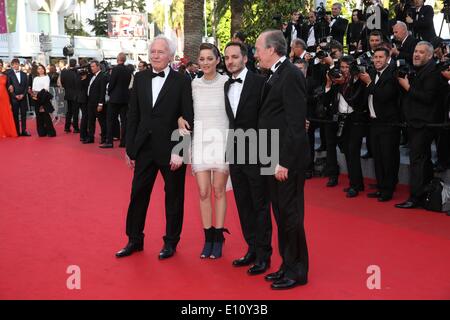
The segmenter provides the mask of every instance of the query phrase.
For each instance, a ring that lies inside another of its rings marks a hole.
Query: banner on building
[[[147,16],[146,14],[135,13],[131,14],[127,14],[110,13],[108,16],[108,36],[112,38],[130,38],[147,39],[147,31],[148,27]]]
[[[7,30],[6,13],[5,0],[0,0],[0,34],[3,34],[8,32]]]
[[[3,0],[4,5],[4,7],[6,2],[6,11],[2,11],[6,13],[7,27],[7,31],[5,32],[9,33],[16,32],[16,28],[17,8],[17,0]]]

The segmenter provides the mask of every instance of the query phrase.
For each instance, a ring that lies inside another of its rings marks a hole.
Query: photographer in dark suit
[[[253,135],[257,140],[257,128],[259,111],[261,106],[261,93],[265,82],[264,78],[253,73],[245,67],[247,60],[247,48],[243,44],[236,42],[228,43],[225,49],[225,62],[227,69],[231,74],[230,80],[225,83],[225,104],[230,126],[233,131],[234,135],[228,138],[229,143],[227,156],[230,163],[230,175],[242,230],[246,242],[248,246],[247,253],[242,257],[233,261],[233,266],[245,266],[255,263],[246,273],[253,275],[264,273],[270,266],[270,260],[272,252],[271,241],[272,229],[266,176],[261,175],[258,160],[257,148],[249,145],[254,142],[257,146],[257,141],[246,141],[242,139],[243,135]]]
[[[294,10],[291,14],[291,21],[287,23],[286,27],[283,31],[283,33],[286,39],[288,47],[287,48],[287,54],[289,54],[291,50],[291,44],[294,39],[301,38],[302,34],[302,27],[301,14],[298,10]]]
[[[7,73],[7,84],[8,90],[10,94],[14,120],[15,122],[17,132],[19,136],[30,136],[26,129],[27,111],[27,101],[26,97],[28,89],[28,80],[27,76],[24,72],[20,70],[20,64],[19,60],[15,58],[16,59],[12,59],[11,64],[12,69]],[[19,124],[19,112],[20,114],[20,121],[21,127]]]
[[[330,31],[329,34],[333,39],[337,41],[343,45],[344,37],[345,34],[347,29],[348,24],[348,20],[340,16],[341,15],[342,5],[341,3],[334,3],[332,6],[332,13],[331,17],[327,15],[326,18],[329,24]]]
[[[271,30],[261,33],[256,42],[256,52],[255,57],[259,60],[261,68],[268,69],[270,77],[266,83],[263,92],[263,100],[259,115],[258,128],[269,131],[268,136],[272,133],[278,133],[279,141],[266,141],[270,151],[274,149],[274,144],[279,144],[279,154],[271,154],[273,165],[277,163],[273,172],[273,166],[263,169],[270,169],[272,174],[268,177],[271,203],[277,224],[279,248],[282,259],[282,264],[277,272],[269,274],[264,278],[269,281],[274,281],[271,286],[272,289],[287,289],[300,285],[306,284],[308,280],[308,254],[304,224],[304,192],[305,170],[310,161],[308,139],[305,128],[307,104],[305,78],[300,70],[291,63],[286,57],[287,44],[283,35],[280,31]],[[277,155],[279,159],[272,159]]]
[[[397,45],[392,48],[391,53],[392,57],[399,59],[403,59],[407,61],[411,66],[413,63],[413,55],[417,41],[417,40],[410,35],[408,31],[406,23],[400,21],[396,23],[393,27],[394,37],[395,41],[394,44]]]
[[[96,119],[98,119],[101,129],[101,143],[104,143],[106,138],[106,114],[105,105],[106,83],[106,78],[100,67],[100,62],[93,60],[90,64],[92,75],[89,81],[89,84],[87,92],[88,100],[87,98],[88,121],[88,135],[85,141],[82,142],[85,144],[94,143],[94,138],[96,126]]]
[[[64,98],[67,102],[67,110],[66,114],[65,127],[64,131],[69,134],[70,130],[71,125],[74,129],[74,133],[79,133],[79,107],[77,99],[80,89],[80,80],[76,70],[76,59],[70,59],[69,63],[69,67],[61,71],[60,80],[61,85],[64,89]]]
[[[434,47],[428,42],[422,40],[416,46],[413,58],[415,75],[411,72],[403,78],[399,77],[398,80],[404,91],[402,102],[403,111],[408,127],[408,134],[410,151],[409,155],[410,161],[410,195],[409,199],[402,203],[396,205],[397,208],[414,208],[420,206],[425,197],[425,187],[433,179],[433,169],[431,159],[431,145],[433,137],[433,130],[425,125],[436,122],[437,109],[436,98],[441,92],[443,80],[433,58]]]
[[[137,251],[142,251],[144,243],[144,226],[151,194],[158,172],[160,172],[164,180],[166,220],[166,233],[163,239],[165,244],[159,254],[159,259],[165,259],[174,255],[180,236],[182,228],[184,208],[184,194],[186,165],[180,155],[173,153],[178,141],[172,141],[172,133],[178,129],[178,118],[183,117],[193,128],[193,116],[191,82],[183,75],[171,69],[169,63],[173,60],[176,48],[174,44],[166,37],[158,36],[152,42],[149,49],[151,68],[137,73],[134,79],[127,120],[126,152],[127,162],[134,170],[130,202],[128,209],[126,224],[126,233],[129,240],[127,245],[115,255],[120,258],[128,256]]]
[[[359,78],[366,84],[366,101],[368,101],[368,105],[370,116],[370,131],[377,183],[377,191],[368,194],[368,198],[378,198],[378,201],[382,202],[391,200],[398,180],[398,175],[400,160],[399,146],[400,142],[400,128],[392,125],[387,125],[387,123],[399,123],[401,111],[399,101],[399,85],[395,73],[395,68],[388,63],[390,55],[389,51],[385,48],[377,48],[374,53],[373,60],[375,69],[368,73],[360,73]]]
[[[117,57],[117,65],[112,70],[110,77],[108,86],[109,100],[107,114],[107,125],[106,142],[98,147],[103,148],[113,148],[113,140],[114,126],[117,121],[119,114],[120,116],[120,137],[121,139],[119,147],[125,147],[126,135],[126,127],[127,119],[126,114],[128,110],[128,105],[130,93],[129,92],[129,86],[132,74],[129,69],[125,66],[126,56],[124,53],[119,53]]]
[[[79,89],[77,100],[82,116],[80,123],[80,141],[83,142],[88,138],[88,116],[87,101],[88,103],[87,91],[89,86],[90,80],[89,74],[87,68],[83,68],[78,71],[78,75],[80,79],[80,91]]]
[[[406,23],[410,24],[412,28],[413,35],[416,39],[431,42],[436,36],[433,19],[434,17],[434,10],[432,6],[428,5],[424,5],[424,0],[414,0],[415,8],[410,10],[406,19]]]

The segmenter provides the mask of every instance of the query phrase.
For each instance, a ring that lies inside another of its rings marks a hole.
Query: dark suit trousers
[[[74,130],[79,130],[79,106],[77,102],[72,100],[67,100],[67,106],[68,108],[66,114],[65,127],[65,131],[69,131],[72,124]]]
[[[103,106],[103,110],[100,112],[97,111],[97,105],[88,105],[87,110],[88,108],[88,138],[93,140],[95,135],[96,123],[96,121],[97,117],[101,128],[101,141],[104,142],[106,138],[106,111],[107,113],[106,109],[105,111],[106,105]]]
[[[346,162],[349,179],[349,183],[350,187],[360,190],[364,189],[364,185],[361,164],[361,152],[362,140],[364,136],[366,128],[362,125],[355,125],[354,122],[360,122],[357,114],[353,113],[346,118],[342,138],[343,142],[343,146]]]
[[[39,136],[39,137],[50,136],[56,136],[56,132],[54,128],[52,120],[50,114],[47,112],[39,112],[37,109],[36,114],[37,131]]]
[[[372,151],[374,160],[375,172],[378,190],[384,196],[392,196],[398,181],[398,176],[400,161],[400,153],[399,149],[400,141],[400,128],[396,127],[379,125],[373,122],[370,129],[370,135],[372,142]]]
[[[14,118],[16,129],[18,134],[22,132],[22,133],[26,131],[27,106],[27,102],[26,97],[25,95],[24,97],[21,101],[13,100],[12,101],[13,116]],[[19,119],[19,114],[20,112],[20,117],[21,129],[23,130],[20,130]]]
[[[269,261],[272,253],[271,241],[272,235],[272,228],[269,201],[269,192],[267,186],[267,176],[261,176],[259,165],[232,164],[230,167],[230,175],[242,230],[246,242],[248,246],[248,252],[256,253],[256,258],[258,262]]]
[[[415,201],[419,201],[423,200],[426,185],[433,179],[433,168],[431,160],[431,145],[433,137],[433,133],[432,129],[424,127],[425,128],[418,128],[408,127],[408,135],[410,151],[409,155],[410,161],[410,198]]]
[[[128,104],[124,104],[108,103],[107,122],[107,133],[106,142],[112,144],[113,142],[114,131],[119,114],[120,116],[120,134],[121,144],[125,146],[126,136],[126,128],[127,118]]]
[[[336,136],[338,127],[337,123],[325,123],[326,149],[327,153],[326,158],[326,165],[324,175],[331,177],[339,175],[339,168],[337,160],[337,150],[336,150],[338,143],[338,137]]]
[[[87,139],[88,137],[88,111],[86,103],[82,103],[78,105],[81,111],[82,116],[80,124],[80,139]]]
[[[184,165],[175,171],[171,171],[169,165],[159,165],[151,160],[152,153],[149,138],[138,154],[136,159],[131,194],[130,202],[127,215],[126,228],[126,233],[130,241],[135,242],[142,242],[144,238],[143,232],[148,208],[152,191],[158,172],[160,172],[164,180],[166,220],[166,234],[163,238],[164,242],[175,247],[179,242],[182,229],[184,206],[184,191],[186,166]]]
[[[307,167],[307,170],[312,171],[314,171],[315,148],[315,132],[318,127],[319,129],[319,127],[316,123],[312,122],[310,122],[309,128],[307,133],[309,141],[310,151],[310,156],[311,160]]]
[[[290,278],[299,280],[307,276],[309,266],[308,257],[308,252],[304,227],[304,187],[305,175],[303,170],[296,172],[289,172],[287,181],[283,182],[277,181],[274,176],[269,176],[270,197],[275,218],[278,230],[278,238],[280,254],[282,258],[282,264],[280,269],[284,271],[286,276]]]

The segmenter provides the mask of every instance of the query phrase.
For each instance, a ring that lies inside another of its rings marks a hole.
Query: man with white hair
[[[393,27],[393,32],[396,46],[391,49],[391,55],[397,59],[403,59],[407,61],[411,66],[413,63],[413,55],[417,41],[415,38],[410,35],[408,31],[407,26],[404,22],[398,21]]]
[[[180,238],[183,220],[185,176],[186,166],[183,162],[180,154],[173,153],[174,148],[178,141],[171,141],[172,133],[178,129],[177,119],[182,116],[192,127],[193,117],[191,83],[185,76],[171,69],[169,65],[175,55],[175,45],[167,38],[159,35],[151,44],[149,53],[151,64],[150,68],[137,73],[134,79],[127,118],[126,153],[127,162],[134,171],[131,194],[126,223],[126,231],[129,241],[125,248],[116,253],[117,258],[124,257],[143,250],[145,220],[151,194],[158,172],[162,175],[165,185],[166,233],[163,238],[164,245],[159,255],[159,259],[165,259],[173,256]]]

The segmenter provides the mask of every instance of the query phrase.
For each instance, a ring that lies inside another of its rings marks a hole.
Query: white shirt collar
[[[165,79],[168,75],[170,71],[170,66],[168,65],[169,66],[165,66],[167,67],[163,70],[165,75],[164,77]],[[155,73],[159,73],[155,71],[153,67],[152,66],[152,71]]]
[[[281,57],[272,65],[271,70],[272,72],[276,72],[276,71],[281,64],[287,59],[286,56],[283,56]],[[280,62],[282,62],[276,67],[275,67],[279,61]]]
[[[380,74],[380,78],[382,74],[389,66],[389,62],[381,71],[376,71],[378,73],[379,72]]]
[[[233,75],[233,79],[242,79],[242,81],[246,81],[245,80],[248,70],[245,66],[243,70],[241,70],[241,71],[237,77],[234,77]]]

